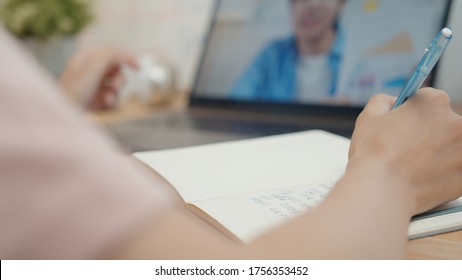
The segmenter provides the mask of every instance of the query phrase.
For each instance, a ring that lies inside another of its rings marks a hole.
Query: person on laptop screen
[[[218,5],[207,40],[193,93],[194,97],[210,99],[248,102],[287,103],[303,105],[326,105],[338,107],[363,107],[374,92],[385,92],[396,97],[400,93],[421,58],[423,51],[447,21],[447,13],[451,1],[425,1],[416,6],[413,1],[343,0],[293,0],[241,1],[221,0]]]
[[[308,101],[329,99],[335,96],[345,38],[338,22],[338,18],[346,0],[291,0],[291,10],[294,29],[294,34],[288,37],[271,42],[256,58],[233,86],[231,92],[232,98],[265,101]]]

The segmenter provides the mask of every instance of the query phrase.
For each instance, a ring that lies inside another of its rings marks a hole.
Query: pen
[[[421,86],[436,64],[442,55],[452,38],[452,30],[447,27],[441,30],[436,36],[431,44],[425,51],[425,53],[410,79],[399,96],[392,108],[393,109],[397,108],[414,95]]]

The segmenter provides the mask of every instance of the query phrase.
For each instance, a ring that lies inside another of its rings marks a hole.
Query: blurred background
[[[203,44],[211,18],[214,0],[0,0],[0,15],[4,25],[36,56],[40,63],[57,78],[71,54],[79,50],[104,45],[120,46],[137,54],[146,67],[157,63],[171,70],[175,77],[175,90],[187,91],[193,83]],[[459,35],[459,28],[462,28],[462,0],[454,0],[450,14],[450,21],[455,33],[454,41],[442,60],[436,85],[449,93],[452,99],[458,102],[462,101],[462,30]]]

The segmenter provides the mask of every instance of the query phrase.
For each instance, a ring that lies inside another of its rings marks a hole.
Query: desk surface
[[[408,241],[408,259],[462,259],[462,231],[458,231],[420,239]],[[179,95],[171,101],[149,106],[135,101],[130,102],[111,110],[91,113],[89,117],[94,121],[105,124],[109,124],[142,118],[151,115],[178,109],[184,108],[186,103],[186,97]],[[452,106],[457,113],[462,114],[462,103]]]

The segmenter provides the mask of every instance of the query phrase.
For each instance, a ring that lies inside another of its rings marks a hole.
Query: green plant
[[[87,0],[0,0],[0,17],[4,23],[7,29],[18,37],[32,37],[44,40],[56,37],[72,35],[77,34],[91,22],[93,17],[91,7],[91,3]]]

